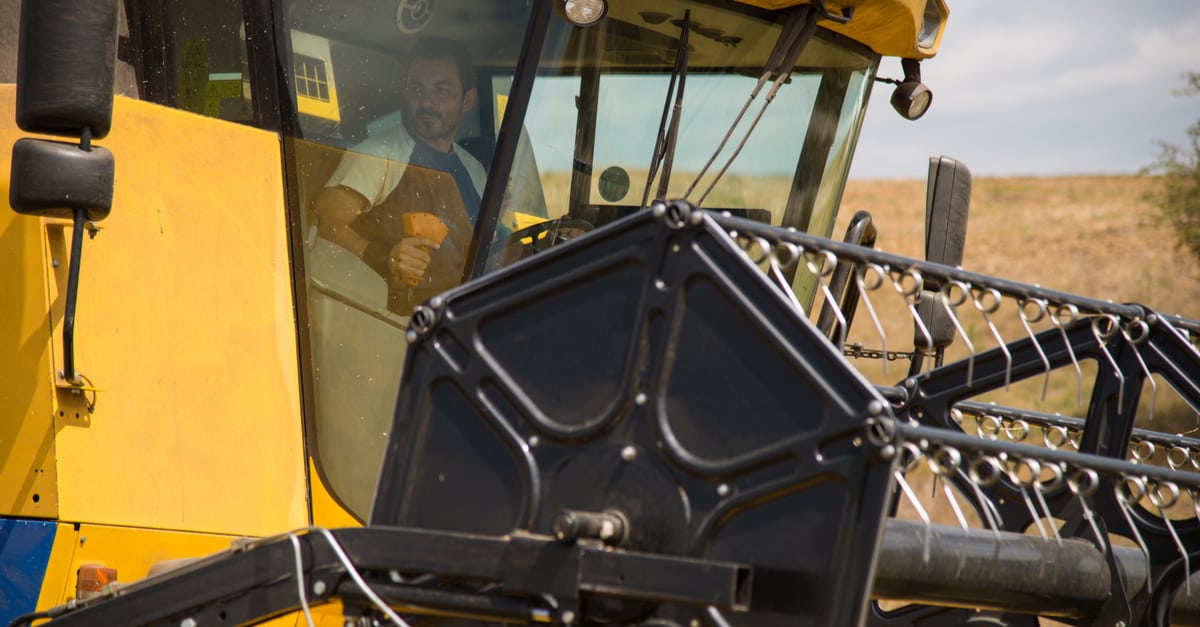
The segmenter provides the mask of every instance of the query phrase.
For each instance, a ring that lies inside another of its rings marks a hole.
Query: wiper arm
[[[663,168],[657,194],[657,198],[665,198],[670,177],[681,114],[688,62],[689,35],[691,28],[691,11],[687,10],[680,25],[682,30],[658,132],[649,172],[642,200],[642,207],[648,206],[650,190],[661,162]],[[668,129],[668,115],[670,120]]]
[[[705,165],[685,192],[684,199],[689,198],[696,187],[727,143],[751,104],[769,80],[775,77],[763,105],[735,150],[695,204],[700,205],[740,153],[767,108],[790,73],[800,54],[814,34],[819,19],[833,19],[840,22],[844,19],[833,16],[826,10],[821,2],[797,7],[791,12],[757,83],[727,132]]]

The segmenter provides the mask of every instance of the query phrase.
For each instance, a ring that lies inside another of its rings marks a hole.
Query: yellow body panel
[[[117,165],[113,209],[95,238],[84,239],[75,333],[76,367],[96,387],[94,412],[87,409],[91,394],[49,393],[54,407],[44,398],[53,370],[60,368],[62,311],[71,227],[60,222],[22,216],[4,216],[5,236],[20,243],[0,251],[0,266],[15,286],[37,280],[43,286],[22,290],[23,315],[43,326],[9,342],[19,357],[2,365],[18,375],[0,382],[4,394],[19,397],[2,408],[33,433],[52,409],[57,433],[50,458],[57,461],[57,515],[62,521],[261,537],[309,524],[294,319],[278,135],[118,96],[111,135],[96,143],[112,151]],[[0,115],[12,119],[15,88],[1,85]],[[45,241],[41,260],[24,250]],[[29,460],[12,473],[32,472]],[[27,330],[34,322],[2,326]],[[19,398],[41,394],[33,402]]]
[[[44,269],[45,249],[44,228],[38,219],[18,215],[7,207],[12,145],[21,135],[13,123],[0,124],[0,197],[4,205],[0,215],[0,284],[4,287],[0,301],[0,515],[54,518],[58,514],[53,411],[55,394],[49,344],[50,320],[47,311],[47,276]],[[10,85],[0,85],[0,119],[15,120],[14,88]]]
[[[939,48],[947,12],[944,2],[936,0],[943,17],[932,44],[926,47],[917,46],[918,38],[921,29],[927,0],[873,0],[869,2],[846,0],[829,0],[826,5],[830,12],[840,13],[844,7],[854,7],[853,17],[848,24],[841,25],[828,21],[820,22],[821,26],[866,44],[880,55],[920,59],[934,56]],[[807,0],[736,0],[743,4],[774,10],[810,3]]]

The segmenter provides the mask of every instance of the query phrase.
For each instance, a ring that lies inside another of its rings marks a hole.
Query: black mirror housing
[[[22,0],[17,72],[16,118],[18,126],[26,132],[81,137],[86,127],[91,138],[101,138],[107,135],[111,127],[116,56],[116,39],[118,20],[118,4],[116,0]]]
[[[36,139],[22,138],[13,145],[9,203],[20,214],[72,219],[76,210],[85,210],[89,221],[97,221],[106,217],[111,211],[115,169],[113,153],[103,147],[95,146],[86,151],[76,144]]]

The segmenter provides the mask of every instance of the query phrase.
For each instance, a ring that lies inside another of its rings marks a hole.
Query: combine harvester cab
[[[856,215],[843,242],[830,239],[867,101],[876,82],[893,82],[892,105],[913,120],[931,104],[919,62],[935,54],[949,13],[940,0],[687,2],[682,0],[116,1],[27,0],[3,19],[22,18],[15,85],[0,85],[8,118],[10,214],[0,217],[0,267],[16,295],[0,304],[10,355],[3,359],[0,489],[0,616],[16,625],[404,624],[430,621],[642,625],[1038,625],[1039,617],[1092,625],[1200,624],[1189,575],[1200,566],[1200,441],[1144,428],[1145,391],[1167,384],[1189,408],[1200,408],[1200,323],[1135,304],[1116,304],[960,269],[970,191],[967,167],[947,158],[931,160],[924,260],[876,251],[871,216]],[[1045,378],[1055,369],[1077,373],[1082,416],[1067,417],[979,402],[987,392]],[[873,384],[846,356],[910,357],[897,385]],[[397,247],[415,235],[429,265],[414,274]],[[846,344],[852,327],[873,329],[880,350]],[[903,79],[878,78],[884,58],[899,57]],[[913,332],[912,352],[895,341],[895,321]],[[926,496],[929,477],[947,515],[939,516]],[[969,328],[996,339],[986,348]]]

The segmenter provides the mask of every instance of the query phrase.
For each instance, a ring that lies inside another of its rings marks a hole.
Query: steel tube
[[[1082,618],[1096,615],[1110,595],[1110,571],[1104,556],[1094,546],[1081,540],[1063,539],[1061,546],[1056,540],[1007,532],[998,533],[981,529],[970,529],[891,519],[886,524],[876,568],[872,598],[932,605],[1015,612],[1049,617]],[[1112,549],[1124,579],[1127,597],[1141,588],[1147,576],[1146,559],[1139,549],[1117,546]],[[1175,599],[1172,616],[1173,625],[1200,625],[1200,593],[1187,596],[1181,592]]]

